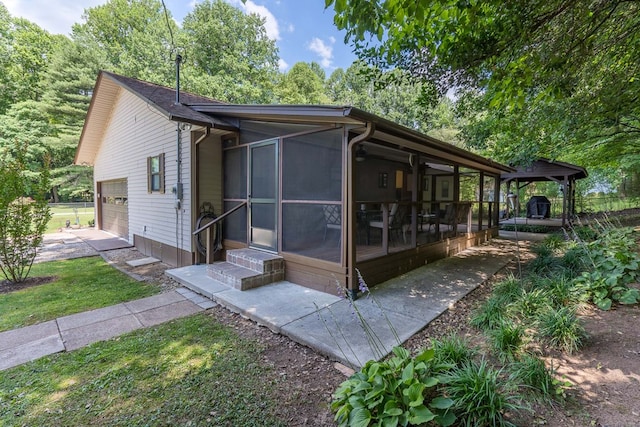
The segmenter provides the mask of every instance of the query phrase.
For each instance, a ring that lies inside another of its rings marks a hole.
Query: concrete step
[[[225,262],[217,262],[207,267],[207,275],[211,278],[239,290],[245,290],[254,288],[278,281],[284,280],[284,260],[280,256],[251,249],[239,249],[227,251]]]
[[[207,275],[213,279],[239,290],[246,290],[251,289],[278,281],[284,280],[284,271],[273,271],[263,273],[234,264],[235,263],[225,262],[217,262],[207,266]]]
[[[248,269],[262,273],[284,272],[284,261],[281,256],[251,249],[237,249],[227,251],[226,257],[226,261]]]

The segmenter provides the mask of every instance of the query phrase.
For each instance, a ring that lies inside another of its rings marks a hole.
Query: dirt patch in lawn
[[[0,281],[0,294],[13,292],[16,291],[36,286],[38,286],[50,283],[56,280],[58,278],[55,276],[44,276],[40,277],[27,277],[24,281],[16,283],[11,282],[7,280]]]

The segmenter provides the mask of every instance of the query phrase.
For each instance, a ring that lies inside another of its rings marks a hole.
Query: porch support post
[[[478,221],[478,231],[482,230],[484,212],[484,172],[480,170],[479,177],[479,198]],[[489,205],[488,211],[491,212],[491,208]],[[489,218],[489,227],[491,223],[491,221]]]
[[[214,237],[213,233],[214,231],[214,227],[210,227],[205,231],[206,235],[206,264],[213,264],[214,260]]]
[[[412,169],[412,180],[411,184],[412,188],[411,228],[411,246],[415,248],[417,246],[418,218],[418,202],[421,198],[418,193],[421,192],[419,187],[420,161],[420,154],[410,155],[411,156],[415,156],[415,160],[413,160]],[[404,237],[404,230],[402,230]]]
[[[492,202],[494,206],[493,219],[493,223],[495,226],[499,226],[500,216],[500,201],[501,197],[500,190],[501,185],[500,180],[500,176],[496,176],[494,180],[494,201]],[[509,213],[507,208],[507,214]],[[507,205],[508,207],[508,200]],[[508,214],[507,218],[508,219]]]
[[[567,222],[567,218],[568,202],[567,198],[571,196],[568,195],[568,176],[564,176],[563,187],[563,205],[562,220],[562,224],[563,228],[565,226]]]

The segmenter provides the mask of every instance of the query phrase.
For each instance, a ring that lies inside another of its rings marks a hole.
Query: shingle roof
[[[235,128],[225,121],[197,112],[185,104],[224,104],[223,102],[186,92],[180,91],[180,104],[176,104],[176,92],[175,88],[171,88],[128,77],[105,71],[100,73],[114,80],[119,84],[145,100],[153,104],[160,110],[164,112],[168,115],[169,119],[197,124],[212,125],[215,127],[227,127],[231,130]]]

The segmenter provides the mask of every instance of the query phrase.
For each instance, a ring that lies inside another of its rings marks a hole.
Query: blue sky
[[[344,44],[344,32],[338,31],[333,24],[333,11],[324,9],[324,0],[247,0],[244,4],[239,0],[226,0],[247,13],[256,13],[267,19],[266,26],[268,35],[277,42],[281,62],[281,70],[286,70],[299,61],[309,62],[316,61],[324,68],[328,75],[337,68],[347,68],[355,59],[352,48]],[[25,18],[37,24],[49,32],[57,34],[69,34],[73,23],[81,23],[84,9],[106,3],[106,0],[0,0],[7,8],[12,16]],[[180,23],[185,15],[191,11],[197,0],[165,0],[165,4],[176,21]]]

